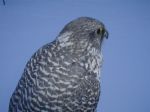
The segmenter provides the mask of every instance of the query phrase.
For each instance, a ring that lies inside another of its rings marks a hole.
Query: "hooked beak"
[[[106,37],[104,38],[108,39],[109,34],[107,30],[105,29],[103,30],[105,31],[103,37]]]
[[[108,31],[104,28],[101,30],[102,34],[101,32],[101,38],[100,43],[101,45],[105,37],[107,40],[109,35]]]

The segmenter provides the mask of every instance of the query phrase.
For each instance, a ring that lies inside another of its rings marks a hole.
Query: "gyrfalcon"
[[[95,112],[99,100],[100,92],[100,76],[101,68],[103,60],[101,50],[102,45],[104,37],[108,38],[108,33],[103,23],[96,19],[89,17],[81,17],[72,21],[66,25],[53,42],[51,42],[45,45],[38,50],[34,54],[31,58],[27,63],[21,78],[18,83],[18,84],[10,100],[9,108],[9,112]]]

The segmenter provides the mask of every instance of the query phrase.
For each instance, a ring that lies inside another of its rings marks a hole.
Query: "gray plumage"
[[[22,76],[10,100],[9,108],[9,112],[95,112],[99,100],[100,92],[100,82],[99,75],[101,70],[102,60],[101,48],[104,37],[108,38],[108,34],[103,23],[95,19],[88,17],[81,17],[74,20],[67,24],[59,34],[57,38],[52,42],[45,45],[38,50],[31,58],[26,65]]]

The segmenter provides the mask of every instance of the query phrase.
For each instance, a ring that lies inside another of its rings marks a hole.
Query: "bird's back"
[[[22,111],[35,112],[42,112],[40,111],[49,112],[70,112],[74,111],[81,112],[86,111],[91,112],[95,111],[98,101],[100,92],[99,88],[100,90],[99,80],[97,80],[97,76],[98,74],[88,70],[90,66],[88,61],[93,61],[95,64],[100,62],[100,57],[95,57],[97,56],[90,57],[85,55],[80,59],[75,58],[77,57],[71,57],[59,46],[59,42],[54,41],[54,42],[46,45],[39,49],[31,58],[27,64],[23,74],[11,98],[9,108],[9,112],[18,112]],[[95,66],[97,65],[93,65],[91,66]]]

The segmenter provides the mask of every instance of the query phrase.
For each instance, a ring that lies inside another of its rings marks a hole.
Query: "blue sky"
[[[105,40],[103,48],[104,61],[103,70],[101,75],[102,87],[100,101],[98,108],[98,112],[150,112],[150,11],[150,1],[146,0],[86,0],[77,0],[79,1],[71,0],[11,0],[6,0],[6,4],[5,8],[0,2],[0,112],[7,112],[10,97],[16,86],[20,78],[26,63],[34,52],[43,45],[54,40],[55,38],[64,26],[66,24],[73,19],[82,16],[87,16],[96,18],[102,21],[106,26],[109,32],[109,39]]]

